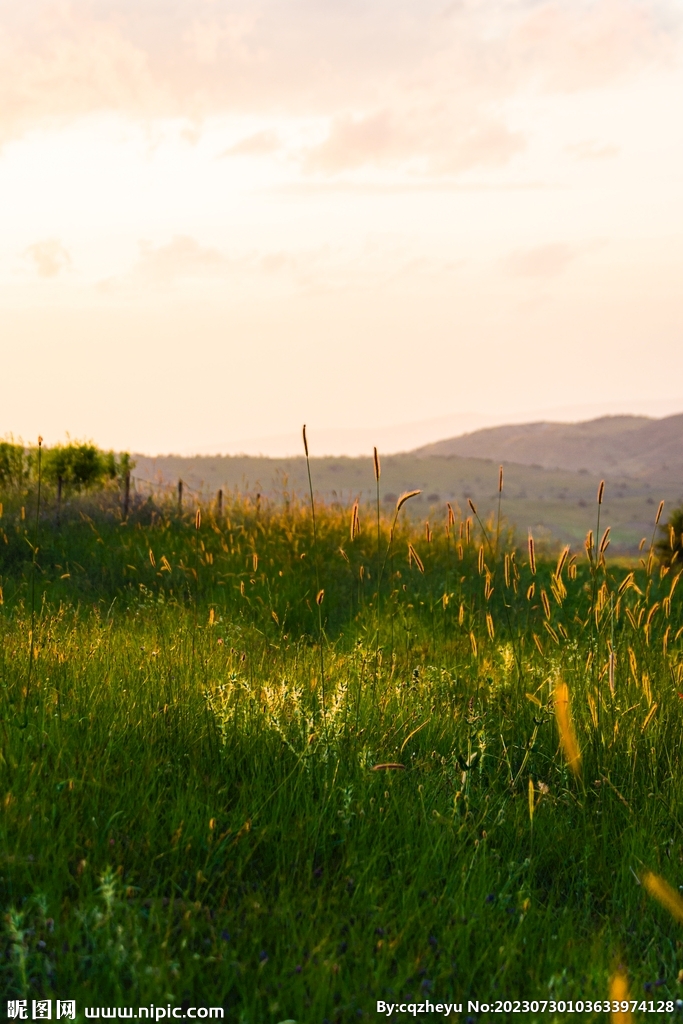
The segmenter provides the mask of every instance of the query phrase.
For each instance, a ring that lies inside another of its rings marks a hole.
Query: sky
[[[493,423],[631,412],[656,416],[683,411],[683,9],[678,0],[152,0],[0,0],[0,436],[93,439],[104,447],[150,453],[296,453],[304,421],[314,454],[355,454],[375,443],[394,451]]]

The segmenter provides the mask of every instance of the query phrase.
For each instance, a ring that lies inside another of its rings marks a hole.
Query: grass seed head
[[[558,560],[555,572],[556,577],[559,579],[563,570],[565,564],[569,553],[570,548],[568,544],[563,549],[558,559]]]
[[[623,1002],[628,1004],[629,1000],[629,989],[628,980],[625,974],[620,969],[610,978],[609,991],[609,999],[612,1004],[620,1004]],[[621,1022],[621,1024],[632,1021],[632,1015],[629,1006],[626,1010],[619,1007],[619,1009],[612,1009],[611,1016],[612,1022]]]
[[[534,576],[536,572],[535,546],[533,536],[529,530],[528,538],[528,542],[529,562],[531,571]]]
[[[405,503],[410,499],[420,494],[422,492],[419,490],[413,490],[402,493],[399,497],[396,506],[396,515]]]
[[[351,540],[352,542],[361,531],[359,517],[359,502],[357,498],[352,507],[350,533]]]
[[[554,696],[555,713],[559,736],[564,755],[570,768],[577,777],[580,775],[581,765],[581,756],[574,731],[569,705],[569,693],[567,685],[562,681],[558,680],[555,687]]]
[[[549,621],[551,617],[551,611],[548,597],[545,589],[541,589],[541,598],[545,615]]]
[[[375,480],[379,482],[381,471],[380,461],[378,452],[377,447],[373,447],[373,456],[374,468]]]
[[[599,484],[597,495],[597,501],[598,505],[601,505],[603,500],[605,481],[601,480]]]
[[[650,871],[646,871],[640,879],[647,892],[663,906],[679,923],[683,924],[683,898],[663,878]]]
[[[306,426],[304,423],[302,430],[302,434],[305,453],[306,459],[309,455],[309,452],[307,440]]]

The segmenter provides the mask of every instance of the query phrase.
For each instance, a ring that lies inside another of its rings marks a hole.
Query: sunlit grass
[[[627,964],[631,998],[679,999],[683,933],[673,911],[683,876],[682,673],[677,564],[611,565],[604,552],[548,554],[531,545],[517,550],[499,525],[457,521],[448,511],[428,529],[393,520],[376,524],[376,510],[316,508],[317,575],[310,510],[292,499],[283,509],[240,499],[182,520],[164,506],[138,507],[124,524],[114,508],[86,507],[55,525],[46,509],[37,561],[34,654],[28,702],[31,553],[19,502],[6,501],[1,524],[0,707],[3,735],[0,769],[0,878],[5,912],[2,986],[10,995],[51,995],[95,1005],[190,1002],[223,1006],[240,1021],[349,1021],[374,1016],[375,1001],[608,998],[617,963]]]

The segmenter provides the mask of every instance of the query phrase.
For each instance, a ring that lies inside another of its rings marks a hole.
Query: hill
[[[483,429],[418,448],[413,453],[416,457],[453,456],[488,459],[578,472],[582,470],[605,477],[619,475],[649,479],[667,474],[683,480],[683,414],[657,419],[635,416],[611,416],[572,424],[543,422]]]

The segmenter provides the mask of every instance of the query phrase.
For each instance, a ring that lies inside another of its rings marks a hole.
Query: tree
[[[43,462],[43,470],[46,480],[56,486],[60,481],[64,488],[78,492],[90,490],[112,480],[121,479],[132,469],[134,464],[126,452],[117,458],[114,452],[104,452],[88,441],[54,446],[45,450]]]

